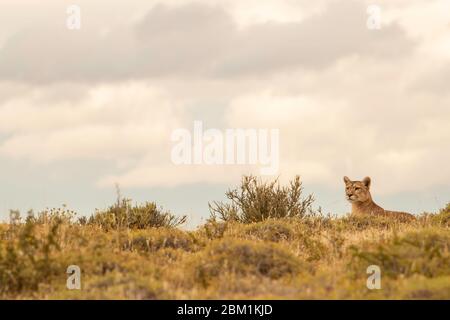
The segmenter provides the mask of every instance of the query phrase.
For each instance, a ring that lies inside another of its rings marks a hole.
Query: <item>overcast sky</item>
[[[54,0],[0,0],[0,218],[6,219],[9,208],[38,209],[65,204],[83,214],[91,214],[95,208],[104,208],[115,200],[114,183],[119,183],[123,194],[137,201],[155,201],[176,214],[188,214],[191,227],[208,216],[208,201],[223,200],[226,189],[239,183],[241,174],[258,172],[247,166],[175,166],[171,160],[171,132],[178,128],[192,129],[194,120],[202,120],[205,128],[280,128],[280,179],[285,182],[298,174],[302,176],[306,191],[314,193],[323,211],[342,214],[350,210],[344,198],[342,175],[356,180],[371,175],[373,197],[381,206],[416,213],[441,207],[450,200],[450,0],[335,1],[277,0],[156,1],[142,0],[115,1],[97,0],[70,1]],[[66,8],[75,3],[81,8],[81,30],[68,30]],[[381,7],[381,29],[371,31],[367,26],[369,4]]]

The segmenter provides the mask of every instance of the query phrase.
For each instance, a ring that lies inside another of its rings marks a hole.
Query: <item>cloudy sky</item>
[[[302,176],[306,191],[314,193],[324,211],[342,214],[350,210],[344,198],[342,175],[360,179],[367,175],[372,177],[374,199],[385,207],[417,213],[442,207],[450,198],[450,0],[406,0],[375,1],[349,0],[218,0],[214,1],[84,0],[0,0],[0,218],[7,219],[9,208],[38,209],[65,204],[83,214],[90,214],[96,208],[104,208],[115,200],[114,183],[119,183],[123,194],[137,201],[155,201],[175,213],[189,215],[191,227],[208,217],[208,201],[223,200],[226,189],[238,183],[242,174],[258,172],[252,166],[176,166],[171,160],[171,133],[178,128],[192,129],[194,120],[201,120],[205,128],[278,128],[280,132],[280,179],[285,182],[297,174]],[[81,10],[81,30],[67,29],[67,6],[77,4]],[[369,4],[377,4],[381,10],[380,29],[372,30],[367,27]]]

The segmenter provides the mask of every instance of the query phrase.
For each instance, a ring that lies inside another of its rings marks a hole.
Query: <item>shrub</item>
[[[303,187],[299,176],[295,177],[288,187],[281,187],[277,179],[269,183],[263,182],[253,176],[244,176],[240,187],[226,192],[226,196],[232,203],[213,202],[209,206],[212,220],[218,218],[224,221],[235,221],[245,223],[250,223],[262,221],[271,218],[278,218],[293,217],[300,218],[312,212],[312,204],[314,200],[312,195],[302,198]]]
[[[92,225],[96,225],[107,231],[125,228],[134,229],[143,229],[153,227],[176,227],[186,222],[186,216],[177,217],[169,212],[164,212],[156,206],[156,204],[152,202],[147,202],[142,205],[131,205],[131,200],[127,199],[124,199],[116,205],[111,206],[105,211],[98,211],[90,217],[87,223]]]
[[[16,226],[14,232],[14,237],[9,237],[0,242],[0,294],[10,293],[16,294],[26,290],[37,290],[40,284],[47,281],[50,277],[61,270],[53,256],[54,252],[59,251],[59,246],[57,240],[58,231],[61,221],[53,221],[47,232],[43,231],[40,235],[37,229],[38,225],[31,219],[27,219],[26,223]]]
[[[68,224],[72,223],[76,215],[76,212],[67,208],[64,204],[61,208],[56,208],[46,209],[40,212],[35,217],[33,210],[28,211],[28,219],[32,220],[38,224],[50,224],[59,223]]]
[[[433,221],[444,226],[450,227],[450,202],[448,203],[447,203],[446,207],[441,209],[438,214],[434,215],[432,218]]]

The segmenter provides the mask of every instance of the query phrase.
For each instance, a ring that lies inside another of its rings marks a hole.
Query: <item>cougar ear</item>
[[[345,175],[343,179],[346,184],[351,182],[351,180],[346,176]]]
[[[370,188],[371,180],[371,178],[369,177],[365,177],[362,181],[367,188]]]

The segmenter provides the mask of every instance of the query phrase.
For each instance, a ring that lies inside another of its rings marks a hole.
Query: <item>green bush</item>
[[[240,187],[226,192],[226,196],[232,203],[213,202],[209,206],[212,220],[218,218],[224,221],[235,221],[245,223],[250,223],[262,221],[271,218],[280,218],[291,217],[301,218],[312,212],[312,204],[314,200],[312,195],[302,198],[303,187],[299,176],[296,176],[289,186],[285,187],[280,186],[278,179],[268,183],[262,181],[253,176],[244,176]]]
[[[87,224],[96,225],[107,231],[127,228],[130,229],[144,229],[154,227],[176,227],[186,222],[186,216],[177,217],[169,212],[164,212],[156,206],[156,204],[152,202],[147,202],[142,205],[132,205],[130,199],[124,199],[116,205],[111,206],[105,211],[98,211],[88,219]]]

